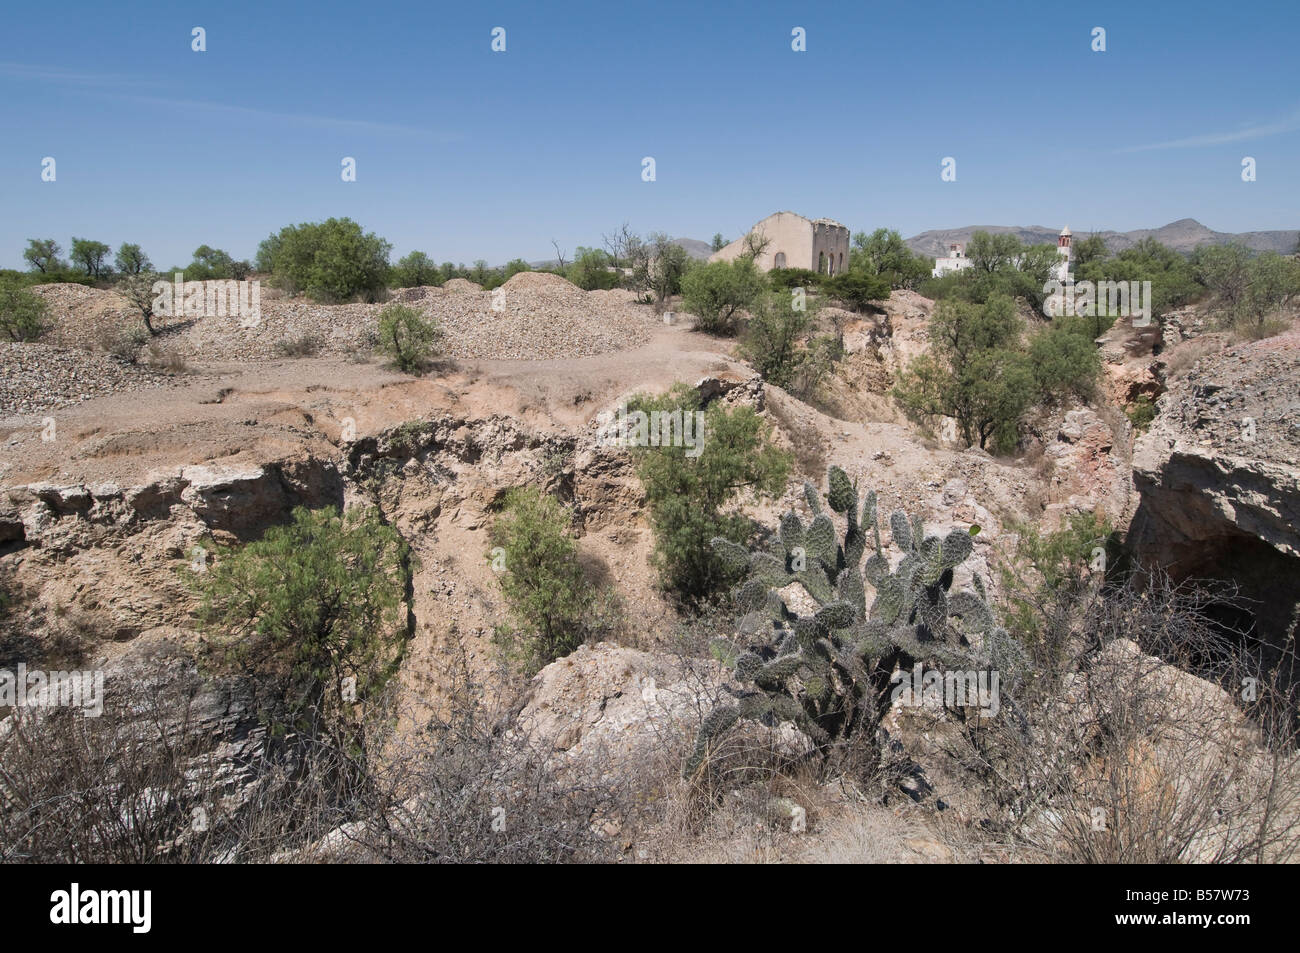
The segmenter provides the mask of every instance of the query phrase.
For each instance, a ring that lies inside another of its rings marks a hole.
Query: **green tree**
[[[1024,247],[1012,233],[1001,233],[993,234],[983,231],[976,231],[968,243],[966,253],[974,269],[987,273],[997,273],[1013,268]]]
[[[1048,401],[1058,400],[1068,393],[1087,400],[1095,395],[1096,382],[1101,370],[1100,354],[1091,337],[1073,332],[1067,327],[1054,325],[1037,332],[1031,339],[1028,352],[1029,362],[1040,399]]]
[[[621,275],[613,269],[613,263],[610,255],[604,250],[579,246],[575,251],[575,260],[567,268],[567,276],[569,281],[585,290],[611,289],[617,287],[621,281]]]
[[[334,507],[314,511],[299,506],[288,525],[271,527],[259,540],[238,548],[218,547],[211,567],[196,576],[202,597],[197,618],[209,635],[208,658],[218,669],[250,673],[271,695],[264,712],[277,728],[336,738],[354,752],[361,743],[356,707],[373,698],[397,671],[408,630],[402,609],[410,577],[408,548],[394,529],[382,523],[376,511],[351,510],[341,517]]]
[[[388,279],[390,243],[372,233],[364,233],[359,225],[350,219],[331,218],[323,222],[288,226],[260,244],[257,258],[259,270],[271,273],[277,283],[292,293],[302,291],[318,301],[339,302],[359,297],[372,302],[385,287]]]
[[[670,296],[680,293],[683,279],[689,267],[689,257],[683,247],[675,243],[664,233],[651,233],[647,252],[642,255],[634,269],[634,282],[636,286],[648,290],[654,297],[656,307],[661,307]]]
[[[961,300],[945,300],[938,303],[930,324],[931,350],[917,358],[905,371],[893,392],[909,415],[926,421],[944,415],[955,419],[964,441],[986,450],[990,444],[1001,450],[1010,450],[1017,441],[1019,420],[1032,404],[1036,389],[1033,371],[1024,355],[1015,350],[1022,326],[1011,298],[997,295],[983,305]]]
[[[13,341],[23,342],[37,339],[45,330],[48,307],[44,299],[11,281],[0,281],[0,330]]]
[[[1250,272],[1250,253],[1244,246],[1236,242],[1220,245],[1202,246],[1195,251],[1192,260],[1197,280],[1213,294],[1220,305],[1234,318],[1239,316],[1249,290]]]
[[[531,266],[527,262],[520,258],[516,258],[508,262],[504,269],[504,279],[508,280],[516,274],[523,272],[528,272],[532,270]]]
[[[1012,284],[1010,293],[1025,300],[1037,311],[1041,311],[1047,293],[1045,289],[1048,281],[1052,279],[1060,261],[1059,249],[1054,245],[1043,244],[1032,246],[1022,246],[1015,268],[1009,274]]]
[[[379,346],[382,352],[391,358],[399,369],[407,373],[415,373],[421,370],[438,351],[438,345],[443,335],[442,330],[435,319],[409,306],[394,304],[386,307],[380,312],[378,327]]]
[[[115,258],[115,263],[118,271],[124,275],[135,275],[152,270],[152,263],[138,244],[125,243],[119,246]]]
[[[634,450],[637,473],[645,491],[655,542],[654,560],[664,587],[693,602],[720,591],[736,579],[736,571],[715,558],[709,541],[718,536],[743,544],[751,534],[751,522],[740,513],[722,511],[744,490],[763,498],[782,492],[790,467],[790,455],[771,444],[771,427],[749,407],[741,406],[729,411],[717,400],[705,410],[703,444],[694,450],[681,446],[646,446]],[[634,402],[630,410],[692,413],[700,408],[699,392],[681,383],[662,396]]]
[[[715,234],[711,242],[711,250],[714,252],[720,251],[727,244],[721,232]]]
[[[1150,281],[1152,317],[1156,317],[1196,299],[1206,290],[1197,280],[1191,261],[1185,256],[1149,237],[1112,257],[1087,261],[1076,267],[1076,279],[1096,282],[1109,281]],[[1098,321],[1095,337],[1104,331]],[[1098,317],[1114,317],[1103,313],[1099,307]]]
[[[193,254],[193,262],[183,270],[187,280],[198,281],[228,279],[234,278],[234,259],[224,250],[213,248],[205,244],[198,247]]]
[[[1271,252],[1265,252],[1250,261],[1248,289],[1240,305],[1244,319],[1251,323],[1254,333],[1260,334],[1265,330],[1269,316],[1286,307],[1300,292],[1300,263],[1295,258]]]
[[[391,280],[395,287],[413,288],[440,285],[440,274],[437,264],[422,251],[412,251],[397,262],[392,271]]]
[[[61,251],[61,246],[53,239],[29,239],[27,248],[23,253],[24,259],[28,262],[30,267],[42,273],[56,272],[63,266],[58,257]]]
[[[751,259],[742,257],[730,262],[719,261],[700,265],[687,272],[681,280],[682,308],[697,318],[696,329],[707,333],[732,335],[736,333],[741,312],[749,310],[764,292],[764,280]]]
[[[1093,234],[1084,238],[1072,246],[1074,260],[1076,268],[1081,268],[1095,261],[1099,262],[1105,260],[1109,253],[1105,242],[1100,235]]]
[[[577,545],[567,533],[571,518],[558,501],[534,488],[514,488],[506,494],[502,514],[494,522],[489,535],[496,550],[488,557],[501,563],[500,585],[517,627],[506,640],[510,654],[521,656],[530,674],[575,649],[584,639],[584,617],[590,602],[589,588],[577,558]]]
[[[849,264],[849,272],[861,272],[872,277],[883,278],[891,289],[898,288],[913,289],[922,281],[929,277],[933,268],[933,259],[913,253],[897,230],[881,228],[869,234],[860,231],[854,235]]]
[[[111,249],[109,245],[101,242],[73,237],[72,241],[71,252],[72,261],[83,269],[88,276],[98,279],[106,276],[110,270],[107,264],[107,259]]]

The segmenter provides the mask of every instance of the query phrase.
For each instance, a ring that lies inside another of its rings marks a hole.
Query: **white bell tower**
[[[1058,256],[1059,260],[1055,270],[1055,278],[1062,282],[1071,281],[1072,250],[1071,245],[1072,233],[1067,225],[1060,232],[1058,238]]]

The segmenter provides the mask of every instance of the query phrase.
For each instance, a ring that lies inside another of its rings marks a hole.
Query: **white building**
[[[1071,268],[1073,260],[1072,243],[1072,234],[1067,225],[1058,235],[1058,262],[1051,273],[1054,279],[1062,282],[1073,281]],[[965,256],[963,243],[950,243],[948,256],[936,258],[932,276],[939,277],[947,273],[959,271],[971,267],[971,261]]]
[[[949,255],[945,257],[936,257],[932,277],[940,277],[946,273],[959,271],[971,267],[971,262],[964,254],[964,245],[960,243],[951,243],[949,247]]]
[[[1060,232],[1058,238],[1058,263],[1052,276],[1057,280],[1063,282],[1068,282],[1073,280],[1071,269],[1073,257],[1071,244],[1072,236],[1070,229],[1066,226]]]

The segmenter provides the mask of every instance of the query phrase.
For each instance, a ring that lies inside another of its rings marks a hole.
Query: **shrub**
[[[648,291],[653,296],[655,307],[661,307],[670,296],[680,293],[683,279],[689,268],[690,262],[686,251],[681,245],[674,243],[665,233],[652,233],[649,237],[650,241],[638,254],[632,276],[634,286]]]
[[[829,279],[824,285],[826,293],[849,305],[853,310],[860,312],[866,311],[872,303],[888,299],[890,295],[890,284],[888,278],[873,276],[862,271],[846,271]]]
[[[173,270],[182,272],[185,281],[231,280],[244,280],[253,268],[248,261],[235,261],[231,255],[223,250],[202,245],[195,250],[192,262],[183,268]]]
[[[804,358],[804,352],[799,348],[800,340],[812,322],[812,313],[806,308],[798,309],[792,295],[782,292],[774,292],[758,299],[751,305],[753,311],[740,346],[740,354],[756,368],[766,381],[781,387],[788,387]]]
[[[1138,395],[1131,405],[1124,410],[1135,430],[1145,430],[1154,420],[1157,414],[1156,404],[1151,398],[1145,395]]]
[[[1040,398],[1050,402],[1071,393],[1086,400],[1093,396],[1101,369],[1100,353],[1090,338],[1059,327],[1048,327],[1035,334],[1029,344],[1029,361]]]
[[[843,342],[839,335],[816,335],[807,342],[787,387],[793,394],[806,401],[815,398],[820,385],[831,373],[835,366],[844,356]]]
[[[621,274],[614,269],[611,257],[603,250],[579,247],[575,252],[575,262],[568,267],[566,274],[569,281],[585,290],[611,289],[617,287],[621,282]]]
[[[182,373],[188,370],[188,365],[184,355],[174,349],[164,348],[155,341],[150,341],[147,348],[147,363],[151,367],[171,373]]]
[[[149,340],[149,333],[142,327],[136,327],[125,329],[108,324],[103,324],[96,331],[96,343],[98,348],[123,363],[132,364],[137,362],[140,348]]]
[[[0,330],[13,341],[31,341],[37,339],[45,331],[48,306],[42,298],[20,286],[6,281],[0,284]]]
[[[534,488],[515,488],[506,495],[503,512],[494,523],[490,535],[493,545],[501,548],[488,556],[501,559],[500,585],[508,603],[517,629],[500,635],[508,654],[522,661],[529,675],[576,648],[584,638],[584,616],[591,602],[578,560],[576,543],[565,533],[571,520],[563,507],[553,498]]]
[[[202,598],[197,617],[210,634],[209,657],[218,668],[250,672],[270,694],[269,717],[281,727],[354,741],[353,707],[379,692],[397,670],[407,629],[401,609],[409,580],[408,548],[393,528],[380,522],[377,512],[353,510],[342,516],[332,507],[315,511],[299,506],[288,525],[269,528],[261,539],[236,549],[218,549],[210,569],[197,575]]]
[[[1267,863],[1293,860],[1300,845],[1293,819],[1300,796],[1300,774],[1296,772],[1295,658],[1289,637],[1278,664],[1267,663],[1242,632],[1226,631],[1221,613],[1231,595],[1188,584],[1174,585],[1163,574],[1139,572],[1125,580],[1101,580],[1099,572],[1083,583],[1070,582],[1059,612],[1042,617],[1053,656],[1044,662],[1036,651],[1034,677],[1014,688],[1019,718],[995,720],[971,739],[970,751],[990,786],[998,826],[1048,860],[1097,863]],[[1003,686],[1016,678],[1004,671]]]
[[[350,219],[331,218],[321,223],[308,223],[286,227],[260,244],[257,257],[258,270],[271,273],[276,282],[291,292],[303,291],[316,300],[328,302],[347,301],[359,296],[372,302],[382,292],[388,280],[390,243],[372,233],[364,233],[359,225]]]
[[[733,262],[715,262],[692,268],[682,279],[682,308],[697,317],[696,329],[709,333],[731,335],[736,333],[739,313],[750,309],[764,292],[763,278],[751,260],[742,257]]]
[[[1016,542],[1013,552],[1001,554],[996,566],[1001,588],[1002,615],[1008,631],[1028,650],[1034,672],[1056,674],[1063,660],[1070,627],[1065,621],[1087,589],[1103,578],[1108,567],[1117,569],[1118,551],[1111,524],[1095,513],[1071,513],[1062,529],[1044,532],[1029,523],[1010,526]]]
[[[276,343],[276,349],[279,354],[288,358],[298,358],[315,356],[321,349],[323,340],[318,336],[308,332],[293,338],[282,339]]]
[[[709,541],[718,535],[737,542],[745,541],[751,533],[751,522],[739,513],[721,511],[743,489],[762,497],[782,491],[790,465],[790,455],[770,443],[771,427],[749,407],[740,406],[730,411],[716,401],[705,410],[703,444],[694,450],[681,446],[651,446],[635,449],[637,473],[645,491],[651,526],[655,535],[655,562],[662,586],[696,603],[735,581],[735,572],[715,559]],[[633,401],[629,410],[689,413],[700,409],[700,398],[696,390],[680,384],[658,398]]]
[[[791,720],[825,750],[859,736],[874,748],[878,726],[892,705],[892,673],[923,663],[970,671],[996,668],[1005,633],[995,627],[980,580],[974,576],[976,592],[950,594],[954,569],[973,552],[971,532],[955,528],[945,536],[924,536],[922,523],[896,510],[889,519],[893,542],[905,555],[893,571],[881,545],[876,494],[870,492],[859,508],[858,490],[841,468],[831,467],[826,504],[847,522],[841,541],[832,516],[822,511],[814,486],[805,483],[805,498],[814,519],[807,525],[792,511],[782,518],[779,531],[765,550],[752,552],[723,537],[712,541],[718,557],[747,578],[733,593],[745,645],[721,638],[710,644],[715,657],[729,665],[745,689],[705,717],[685,773],[696,772],[721,734],[741,718],[774,724]],[[812,615],[800,615],[779,591],[797,582],[818,607]],[[875,552],[863,565],[870,531],[874,532]],[[984,637],[984,653],[970,647],[971,636]],[[868,608],[865,584],[873,586],[876,598]]]
[[[402,305],[389,305],[380,312],[378,329],[379,349],[391,358],[397,367],[407,373],[414,373],[424,368],[429,358],[438,353],[438,344],[442,337],[442,331],[436,320],[413,308]]]
[[[773,289],[784,289],[788,291],[798,287],[810,290],[820,287],[825,281],[826,277],[810,269],[800,268],[773,268],[766,273],[766,278]]]

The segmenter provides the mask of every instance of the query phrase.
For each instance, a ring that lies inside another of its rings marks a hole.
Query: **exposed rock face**
[[[580,646],[576,652],[547,666],[535,677],[527,701],[518,718],[518,728],[533,740],[571,758],[598,757],[615,768],[651,758],[671,746],[667,742],[696,730],[699,719],[711,709],[711,693],[723,679],[722,666],[699,663],[688,672],[671,659],[608,643]]]
[[[1130,539],[1139,560],[1165,568],[1175,578],[1235,579],[1245,596],[1256,601],[1253,612],[1265,639],[1274,643],[1285,632],[1300,597],[1300,344],[1300,333],[1294,332],[1236,347],[1205,361],[1159,400],[1160,413],[1148,433],[1137,441],[1134,453],[1134,480],[1141,500],[1131,523]]]
[[[1125,461],[1117,444],[1127,444],[1129,423],[1123,421],[1124,431],[1117,440],[1113,428],[1089,407],[1066,412],[1052,441],[1044,447],[1044,456],[1054,464],[1043,514],[1048,526],[1057,529],[1071,513],[1094,512],[1117,521],[1127,508],[1131,487]]]

